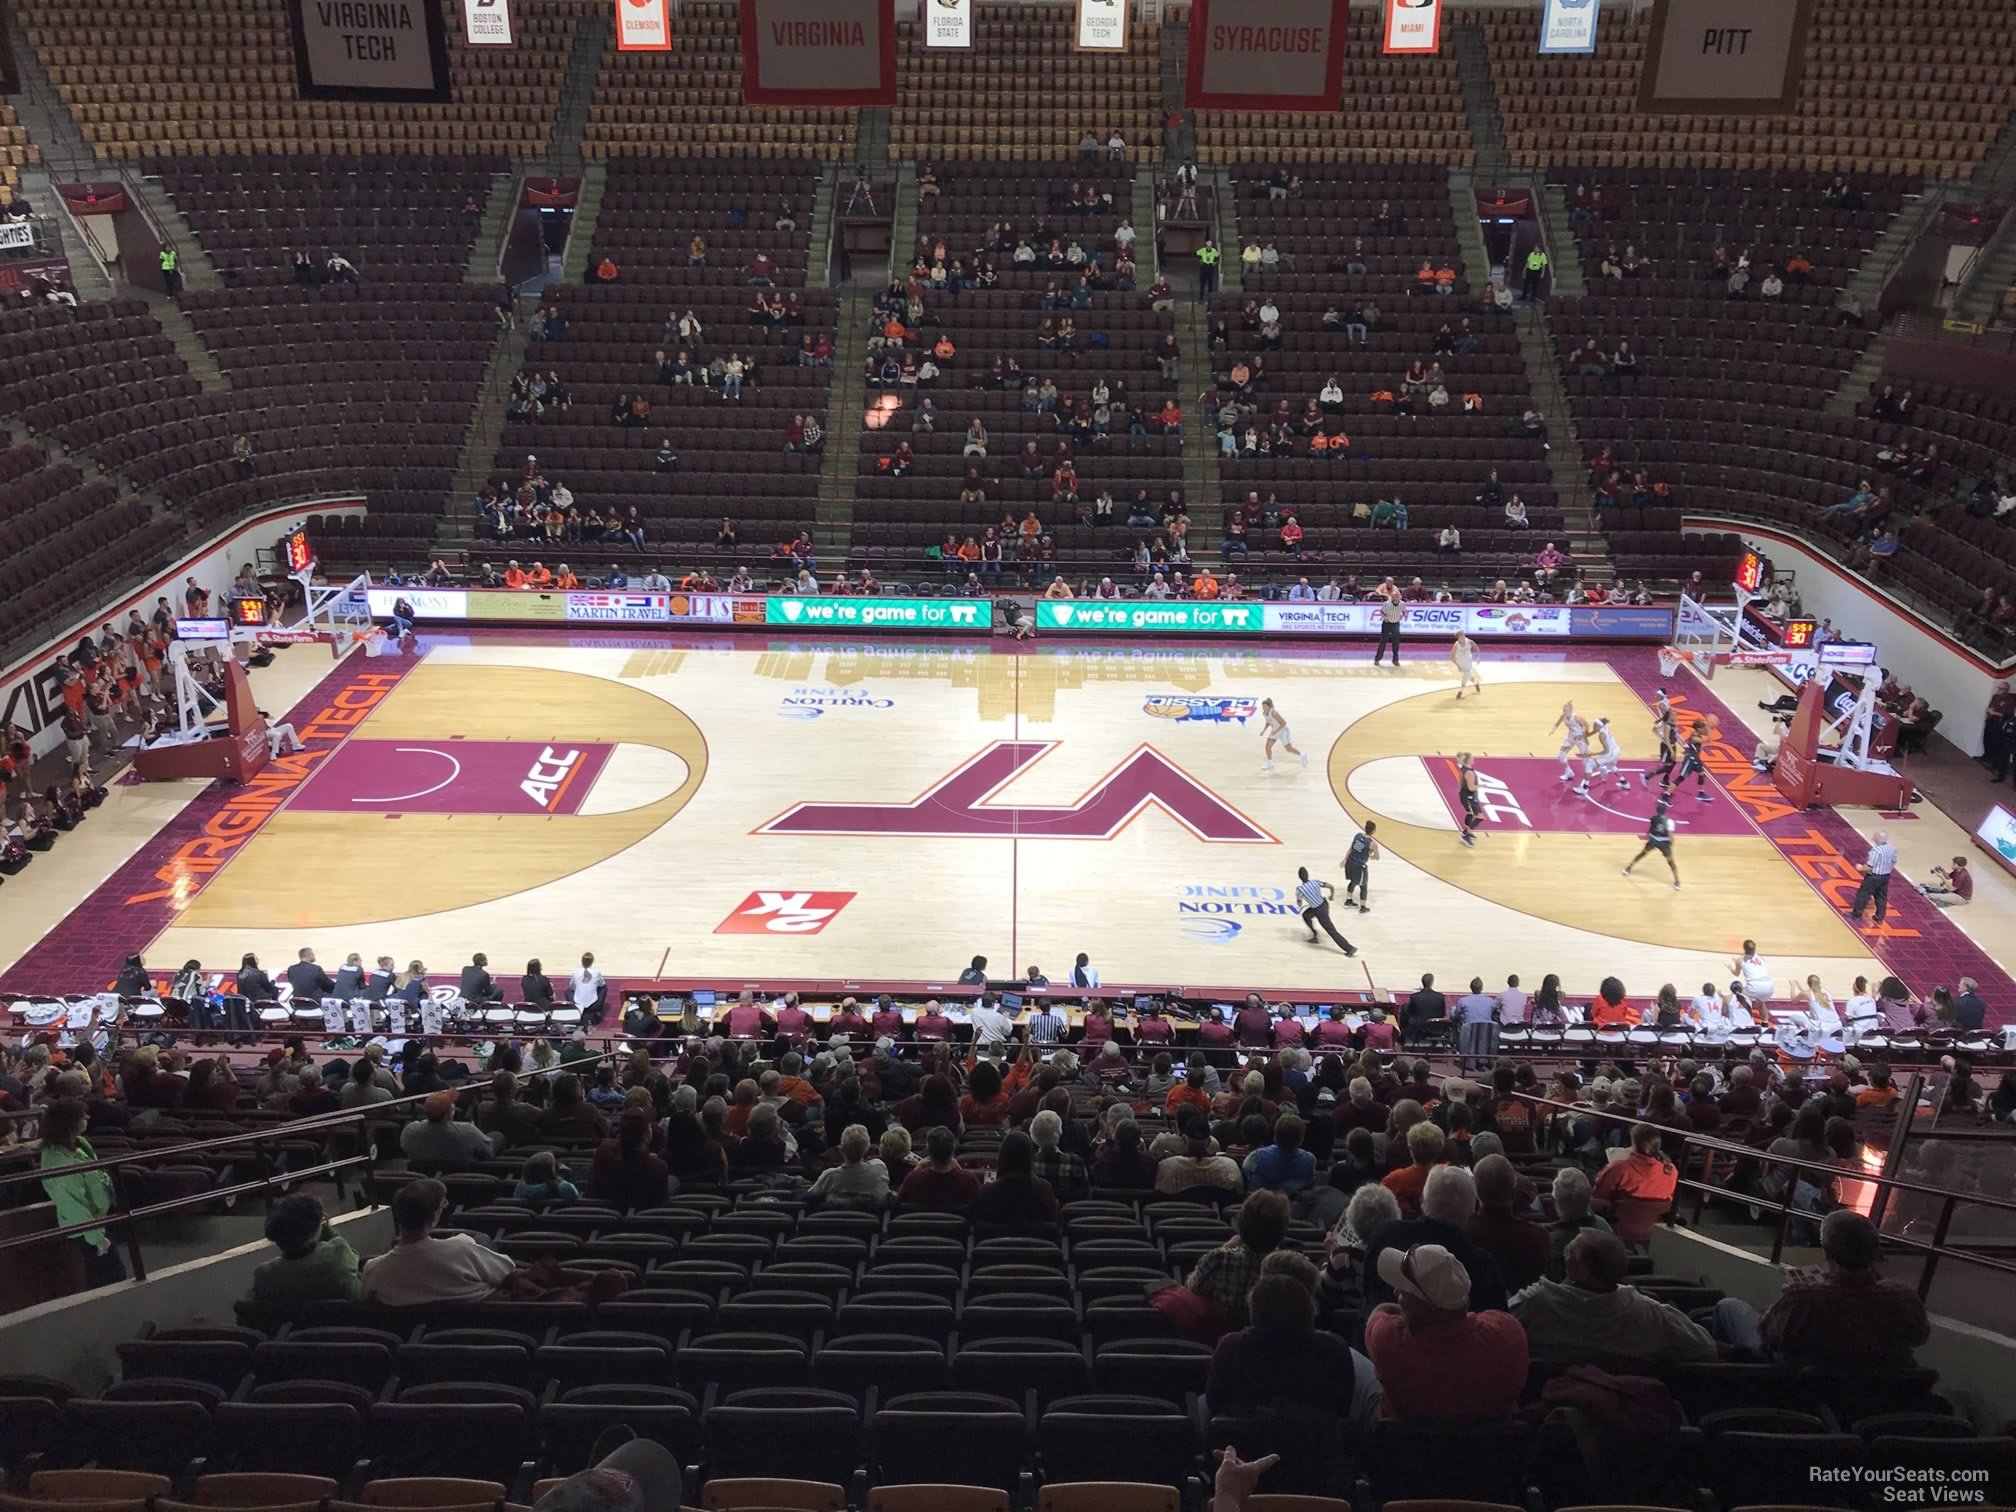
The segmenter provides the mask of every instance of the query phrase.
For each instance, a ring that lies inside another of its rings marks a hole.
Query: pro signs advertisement
[[[894,0],[743,0],[740,6],[745,102],[760,105],[832,107],[890,106],[896,103],[896,43]],[[926,10],[937,8],[937,0],[926,0]]]
[[[1335,111],[1339,109],[1348,11],[1347,0],[1195,0],[1190,36],[1186,98],[1187,107],[1289,111]]]

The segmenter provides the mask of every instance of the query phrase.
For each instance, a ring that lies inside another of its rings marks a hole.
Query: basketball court
[[[1372,667],[1367,650],[1049,643],[992,650],[938,644],[505,632],[421,637],[416,655],[345,656],[291,712],[307,750],[274,763],[247,787],[203,790],[112,872],[81,909],[107,967],[135,947],[159,970],[193,959],[228,968],[247,949],[276,964],[307,944],[327,963],[385,953],[449,976],[480,949],[507,980],[533,955],[562,968],[587,947],[617,980],[696,977],[726,984],[890,980],[948,984],[976,953],[1000,976],[1037,966],[1061,984],[1080,950],[1108,982],[1322,994],[1409,988],[1424,968],[1451,984],[1558,973],[1571,993],[1618,973],[1635,993],[1726,980],[1742,939],[1757,939],[1784,992],[1813,971],[1839,996],[1857,973],[2006,980],[1962,932],[1901,886],[1883,930],[1846,917],[1861,839],[1833,813],[1793,813],[1751,768],[1744,728],[1689,671],[1671,681],[1683,719],[1716,712],[1731,740],[1709,747],[1711,783],[1676,797],[1678,892],[1656,855],[1626,879],[1653,803],[1650,701],[1663,680],[1652,650],[1583,647],[1484,652],[1485,692],[1460,699],[1441,646],[1413,645],[1404,668]],[[1298,866],[1338,885],[1355,824],[1378,823],[1370,914],[1336,913],[1359,956],[1309,942],[1292,901]],[[1550,726],[1568,701],[1617,730],[1627,779],[1578,797],[1560,778]],[[1452,755],[1475,753],[1487,820],[1474,849],[1459,843]],[[1263,772],[1260,699],[1273,698],[1309,765],[1281,751]],[[7,985],[45,987],[58,959],[92,970],[73,939],[59,959],[28,949]]]

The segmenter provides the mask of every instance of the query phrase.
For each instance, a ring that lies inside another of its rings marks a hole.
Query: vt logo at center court
[[[1275,844],[1277,839],[1151,747],[1141,746],[1069,806],[1020,806],[992,801],[1032,764],[1060,743],[1004,741],[991,744],[915,799],[893,803],[801,803],[761,827],[754,833],[800,835],[878,835],[896,837],[983,837],[1106,840],[1118,834],[1147,807],[1158,807],[1202,842],[1230,844]]]

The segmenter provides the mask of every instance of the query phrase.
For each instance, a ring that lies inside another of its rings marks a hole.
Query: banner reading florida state
[[[889,106],[896,102],[894,0],[741,0],[745,102],[752,104],[822,107]]]
[[[1287,111],[1335,111],[1339,109],[1349,0],[1195,0],[1191,25],[1185,105],[1189,107]]]
[[[1385,0],[1386,18],[1383,52],[1387,54],[1431,54],[1438,51],[1442,0]]]

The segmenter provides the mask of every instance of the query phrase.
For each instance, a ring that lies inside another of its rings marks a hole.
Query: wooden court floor
[[[977,953],[1000,975],[1038,966],[1060,983],[1081,950],[1106,981],[1269,988],[1308,994],[1408,987],[1426,970],[1446,985],[1557,973],[1571,992],[1616,973],[1634,993],[1726,980],[1742,938],[1756,937],[1783,985],[1816,971],[1838,998],[1877,963],[1869,945],[1718,783],[1715,827],[1680,800],[1679,892],[1656,857],[1623,878],[1652,799],[1640,783],[1584,813],[1553,780],[1553,722],[1564,701],[1615,723],[1630,771],[1651,758],[1648,651],[1486,653],[1484,693],[1456,700],[1454,672],[1436,647],[1412,648],[1404,669],[1371,668],[1362,651],[1042,648],[1035,655],[916,645],[626,644],[604,637],[574,642],[476,638],[433,645],[176,911],[146,948],[149,962],[234,964],[246,949],[281,963],[309,944],[325,963],[386,953],[449,974],[480,949],[509,978],[533,955],[561,971],[586,947],[615,979],[692,975],[753,984],[832,977],[948,981]],[[1309,942],[1291,901],[1298,867],[1343,886],[1341,860],[1358,823],[1372,819],[1382,843],[1368,916],[1337,914],[1359,956]],[[1459,749],[1508,777],[1483,839],[1466,850],[1436,772]],[[1261,698],[1279,706],[1308,765],[1282,752],[1262,771]]]

